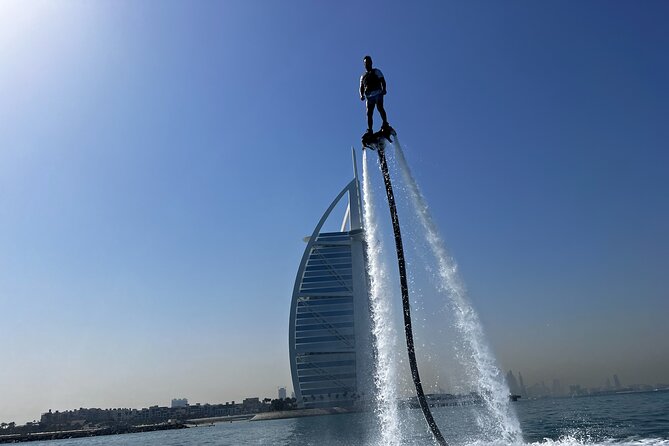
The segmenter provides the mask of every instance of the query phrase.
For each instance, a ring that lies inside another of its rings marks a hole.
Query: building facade
[[[171,406],[172,408],[181,407],[187,407],[188,405],[188,399],[184,398],[175,398],[171,400]]]
[[[296,277],[291,304],[289,327],[289,340],[290,362],[294,392],[299,407],[307,408],[324,407],[351,407],[365,405],[371,400],[373,393],[374,360],[372,336],[360,189],[354,155],[354,177],[335,198],[323,215],[309,238]],[[343,199],[347,205],[340,231],[333,232],[320,232],[335,208],[339,208]]]

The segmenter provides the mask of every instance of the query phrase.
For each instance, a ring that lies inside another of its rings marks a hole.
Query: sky
[[[658,1],[367,2],[247,1],[154,2],[146,1],[54,2],[6,0],[0,3],[0,341],[0,421],[38,420],[41,412],[86,407],[145,407],[185,396],[190,402],[217,403],[253,396],[275,397],[277,386],[290,385],[287,339],[290,297],[304,241],[334,196],[352,177],[350,146],[357,146],[367,121],[357,90],[364,54],[370,54],[387,79],[386,110],[405,147],[406,155],[465,283],[502,369],[522,372],[526,383],[557,378],[568,384],[601,385],[616,372],[624,384],[669,382],[668,270],[669,266],[669,83],[669,3]]]

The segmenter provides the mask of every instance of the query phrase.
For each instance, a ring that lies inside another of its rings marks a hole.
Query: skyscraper
[[[293,386],[299,407],[349,407],[365,404],[373,394],[373,355],[370,310],[360,191],[354,154],[354,177],[335,198],[323,215],[309,238],[297,273],[291,303],[289,327],[289,351]],[[343,199],[346,206],[340,230],[335,232],[322,232],[323,226]]]
[[[509,388],[510,393],[513,395],[520,395],[520,388],[516,379],[511,370],[509,370],[506,376],[506,381]]]
[[[519,388],[520,392],[519,394],[523,397],[527,397],[527,390],[524,384],[523,378],[521,373],[519,372],[518,371],[518,376]]]

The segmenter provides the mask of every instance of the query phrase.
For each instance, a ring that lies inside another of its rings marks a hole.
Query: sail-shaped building
[[[373,394],[374,360],[367,272],[360,189],[354,152],[353,154],[354,177],[337,195],[323,215],[310,236],[298,269],[292,296],[289,326],[289,350],[293,386],[299,407],[307,408],[328,407],[359,407],[368,403]],[[340,231],[335,232],[321,232],[334,210],[343,208],[342,203],[346,204]]]

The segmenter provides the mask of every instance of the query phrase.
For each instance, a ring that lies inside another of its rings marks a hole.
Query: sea
[[[477,406],[434,408],[433,414],[450,446],[517,445],[584,446],[594,445],[669,446],[669,391],[657,391],[567,398],[550,398],[531,400],[522,400],[512,403],[523,430],[523,439],[515,441],[487,438],[479,427]],[[205,445],[219,446],[250,445],[380,446],[380,428],[375,413],[358,413],[264,421],[250,421],[219,423],[214,425],[178,430],[63,440],[33,442],[32,445],[67,446],[93,445],[97,446],[142,445],[154,446]],[[396,445],[434,445],[420,411],[416,409],[404,409],[399,411],[402,419],[402,433]]]

